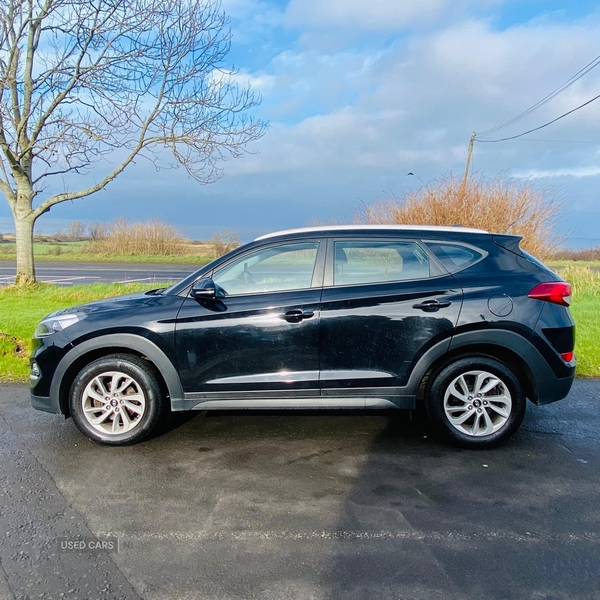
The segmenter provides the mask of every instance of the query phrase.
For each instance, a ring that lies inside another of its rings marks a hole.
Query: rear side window
[[[485,253],[470,246],[460,244],[436,242],[426,242],[427,247],[432,251],[448,272],[452,273],[463,269],[475,263],[485,256]]]
[[[430,274],[429,260],[426,254],[417,243],[410,242],[362,241],[335,242],[334,251],[334,286],[390,282],[428,278]]]

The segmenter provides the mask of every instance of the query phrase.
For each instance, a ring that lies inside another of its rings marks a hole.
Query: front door
[[[437,264],[433,264],[425,250],[414,240],[330,240],[322,302],[320,342],[321,372],[321,385],[324,395],[348,394],[349,388],[387,388],[390,395],[397,393],[397,387],[405,384],[416,360],[432,345],[444,339],[449,344],[461,308],[462,290],[452,275],[445,274]]]
[[[208,399],[212,392],[229,392],[228,397],[299,396],[319,396],[319,367],[318,344],[322,271],[314,267],[321,262],[318,239],[267,245],[231,260],[213,274],[218,296],[215,300],[198,300],[188,297],[183,304],[176,323],[176,344],[178,364],[184,392],[201,394]]]

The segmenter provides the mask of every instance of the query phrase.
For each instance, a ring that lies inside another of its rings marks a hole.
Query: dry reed
[[[143,222],[131,222],[122,218],[111,222],[106,227],[103,237],[90,243],[88,250],[93,253],[131,255],[157,255],[166,256],[181,255],[183,251],[182,239],[175,227],[158,220],[151,220]]]

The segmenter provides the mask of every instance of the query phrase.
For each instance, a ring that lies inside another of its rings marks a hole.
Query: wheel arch
[[[77,374],[89,363],[104,356],[115,354],[129,354],[137,356],[149,362],[155,369],[157,378],[161,387],[161,391],[170,398],[171,403],[183,399],[183,391],[177,371],[175,367],[160,348],[151,341],[133,334],[111,334],[88,340],[76,346],[65,355],[59,364],[53,377],[50,392],[51,397],[58,398],[61,411],[67,418],[70,414],[69,407],[69,393],[73,382]]]
[[[426,356],[428,360],[422,362],[420,369],[416,369],[411,378],[416,390],[417,403],[422,403],[430,383],[441,370],[451,363],[461,358],[475,354],[495,359],[503,363],[513,371],[523,386],[527,398],[537,404],[539,395],[538,379],[534,371],[543,372],[549,367],[542,364],[543,359],[535,347],[522,336],[511,331],[503,330],[492,331],[488,330],[481,332],[475,331],[454,336],[447,350],[439,349]]]
[[[537,390],[533,373],[524,359],[513,351],[507,348],[493,344],[475,344],[450,350],[447,354],[438,358],[429,368],[421,381],[417,398],[419,402],[424,399],[428,386],[438,373],[451,363],[466,357],[476,355],[497,360],[509,367],[515,374],[523,386],[526,396],[533,401],[537,401]]]

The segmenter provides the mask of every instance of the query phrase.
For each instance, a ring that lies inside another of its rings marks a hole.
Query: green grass
[[[576,353],[578,361],[577,375],[587,377],[600,377],[600,295],[591,293],[585,293],[578,296],[571,307],[573,316],[577,326],[576,331]]]
[[[594,377],[600,377],[600,273],[578,263],[574,263],[560,270],[560,275],[573,286],[573,303],[571,307],[571,311],[576,323],[576,352],[578,360],[577,374],[581,376]]]
[[[68,288],[43,284],[39,284],[30,288],[20,289],[13,287],[0,288],[0,381],[26,381],[28,373],[28,357],[31,349],[30,340],[36,324],[49,313],[59,309],[103,298],[147,290],[155,286],[148,284],[99,284],[75,286]],[[585,377],[600,377],[600,290],[600,273],[592,271],[588,268],[570,266],[561,271],[561,275],[573,285],[574,299],[571,309],[577,325],[576,344],[576,351],[578,359],[578,375]]]

